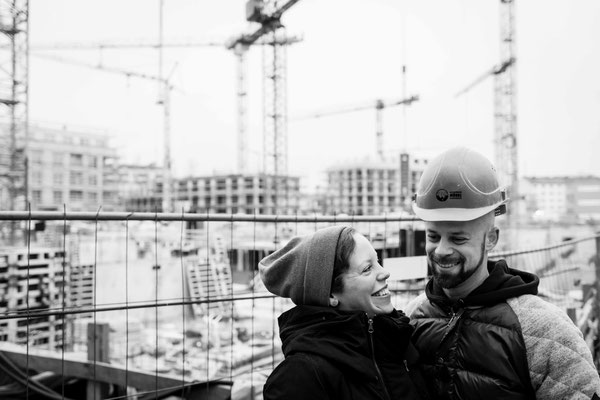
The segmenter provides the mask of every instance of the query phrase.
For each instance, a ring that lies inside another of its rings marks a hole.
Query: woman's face
[[[356,233],[353,236],[355,243],[355,248],[349,259],[349,267],[347,272],[342,275],[343,283],[343,289],[341,293],[331,293],[339,302],[339,309],[346,311],[365,311],[370,317],[379,314],[386,314],[393,311],[390,293],[387,286],[386,280],[389,276],[389,272],[385,271],[378,261],[376,252],[368,240],[362,234]]]

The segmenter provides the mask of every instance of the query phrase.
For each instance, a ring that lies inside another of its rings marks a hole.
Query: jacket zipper
[[[373,319],[369,317],[368,320],[368,329],[370,345],[371,354],[372,360],[376,370],[377,375],[381,384],[386,398],[391,400],[391,398],[387,390],[383,376],[375,359],[374,350],[373,334],[374,330],[373,323]]]
[[[451,317],[446,326],[444,335],[443,336],[439,344],[443,343],[446,338],[450,333],[458,322],[465,310],[463,306],[462,302],[458,304],[461,308],[456,309],[452,308],[452,313]]]

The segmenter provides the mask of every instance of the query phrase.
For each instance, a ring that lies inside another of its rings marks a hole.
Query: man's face
[[[468,279],[487,259],[486,243],[489,226],[479,220],[471,221],[454,221],[426,222],[426,251],[430,268],[437,283],[444,288],[454,288]]]

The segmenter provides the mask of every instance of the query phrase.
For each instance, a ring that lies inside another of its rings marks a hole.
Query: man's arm
[[[580,331],[562,310],[536,296],[526,295],[517,298],[509,299],[508,303],[517,315],[520,323],[526,348],[531,380],[538,400],[563,399],[591,399],[595,393],[600,394],[600,378],[594,365],[591,353],[584,340]]]

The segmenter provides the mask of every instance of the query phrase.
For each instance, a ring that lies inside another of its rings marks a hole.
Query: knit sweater
[[[424,358],[427,351],[431,354],[444,350],[450,357],[440,360],[451,374],[446,382],[440,382],[440,376],[429,376],[436,384],[444,398],[482,399],[481,386],[503,390],[501,398],[512,399],[529,398],[532,390],[537,400],[564,399],[590,399],[596,393],[600,393],[600,379],[593,363],[592,356],[579,330],[562,310],[536,296],[538,279],[531,274],[508,268],[505,261],[488,262],[489,277],[481,286],[465,298],[452,303],[432,280],[428,283],[426,291],[408,305],[406,311],[416,328],[414,339]],[[489,364],[513,377],[508,383],[520,382],[518,386],[499,388],[496,383],[500,376],[490,370],[478,377],[469,367],[481,353],[487,353]],[[433,343],[440,345],[434,350],[422,348]],[[518,373],[524,368],[528,369],[528,377]],[[488,349],[480,348],[483,340],[490,340],[482,344]],[[467,343],[478,343],[476,349]],[[451,343],[447,344],[447,337],[451,337]],[[498,332],[506,332],[499,337]]]

